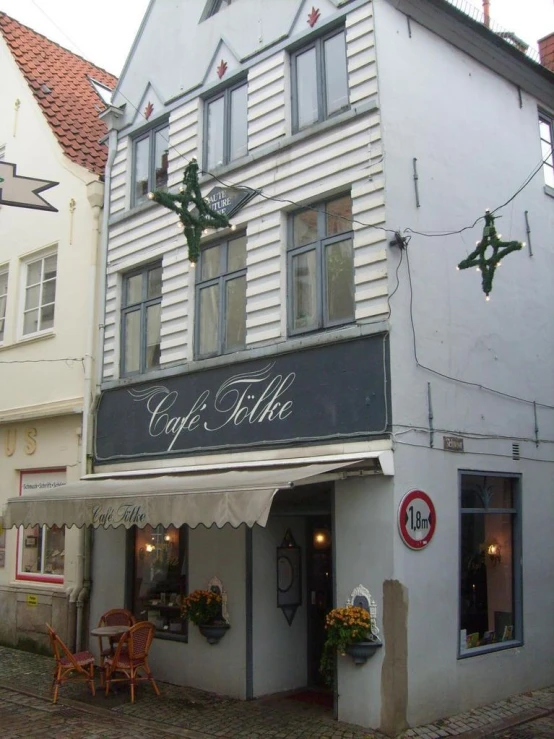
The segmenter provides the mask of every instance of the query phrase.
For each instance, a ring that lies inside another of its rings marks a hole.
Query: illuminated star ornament
[[[193,264],[197,262],[200,250],[200,241],[203,231],[207,229],[217,229],[231,226],[227,216],[216,212],[211,208],[201,194],[198,178],[198,163],[194,158],[187,166],[184,171],[183,182],[178,194],[174,194],[159,190],[149,193],[148,198],[177,213],[182,224],[185,237],[187,241],[189,261]],[[192,210],[188,209],[193,206]]]
[[[492,288],[492,284],[496,268],[504,257],[511,252],[519,250],[526,244],[517,241],[503,242],[497,232],[494,223],[495,219],[488,209],[485,214],[485,224],[481,241],[477,242],[476,249],[465,259],[458,264],[458,269],[464,269],[475,267],[482,272],[482,288],[488,299]],[[489,249],[489,256],[486,255]]]

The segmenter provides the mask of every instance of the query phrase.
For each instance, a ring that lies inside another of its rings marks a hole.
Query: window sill
[[[18,346],[29,344],[53,338],[57,335],[54,330],[49,330],[42,332],[38,333],[27,336],[23,336],[18,338],[10,344],[4,344],[0,346],[0,351],[1,351]]]
[[[554,187],[552,187],[548,185],[544,185],[544,193],[550,197],[554,198]]]
[[[504,642],[497,642],[489,645],[485,645],[462,652],[458,653],[458,659],[461,660],[476,656],[517,648],[523,646],[523,642],[519,640],[511,640]]]
[[[132,207],[122,213],[110,217],[109,222],[109,226],[116,225],[136,216],[154,209],[157,207],[157,202],[148,200],[147,202]]]

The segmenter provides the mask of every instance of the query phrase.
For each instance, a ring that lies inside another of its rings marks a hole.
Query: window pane
[[[223,154],[224,110],[224,97],[220,98],[208,104],[207,119],[207,134],[208,142],[207,163],[208,169],[223,164]]]
[[[296,101],[298,112],[298,128],[302,128],[318,120],[318,100],[317,87],[316,54],[315,48],[312,48],[296,57],[296,78],[297,92]]]
[[[327,236],[329,236],[353,230],[352,229],[352,202],[349,195],[327,203],[326,209]]]
[[[43,530],[41,526],[32,526],[34,527],[20,528],[20,537],[22,538],[21,547],[21,571],[24,573],[41,573],[42,569],[42,552]]]
[[[330,323],[341,321],[351,320],[354,315],[354,292],[352,239],[326,246],[325,253],[327,309],[327,318]]]
[[[155,189],[162,189],[167,186],[168,172],[169,127],[165,127],[155,133],[155,160],[154,164],[155,170]]]
[[[345,37],[344,32],[342,32],[325,41],[324,46],[325,70],[325,83],[327,112],[327,116],[348,107],[347,71]]]
[[[513,508],[515,504],[514,495],[513,479],[495,476],[471,475],[465,473],[462,480],[461,501],[461,508],[495,508],[500,509]]]
[[[227,270],[229,273],[246,268],[246,236],[241,236],[241,237],[228,241],[228,263]]]
[[[147,137],[140,140],[135,143],[134,158],[135,170],[134,174],[135,178],[134,189],[134,203],[137,204],[146,201],[146,197],[149,190],[148,178],[149,162],[149,138]]]
[[[165,528],[158,526],[154,528],[148,525],[141,529],[136,529],[133,581],[133,611],[137,620],[146,620],[152,622],[158,631],[176,634],[186,634],[187,622],[181,618],[181,603],[187,593],[186,572],[186,527],[178,529],[172,526]]]
[[[126,299],[125,304],[126,306],[141,302],[142,298],[142,286],[143,274],[137,274],[126,279]]]
[[[217,246],[204,249],[201,254],[201,280],[211,279],[219,275],[221,270],[221,246]]]
[[[50,280],[45,282],[43,286],[42,297],[42,301],[41,301],[43,305],[55,302],[56,284],[56,280]]]
[[[39,283],[41,279],[42,269],[42,260],[28,264],[27,269],[27,274],[26,285],[28,286],[35,285]]]
[[[136,310],[126,314],[124,318],[125,345],[124,350],[124,372],[134,372],[139,371],[140,367],[140,311]]]
[[[317,327],[317,303],[316,280],[316,250],[312,250],[293,257],[292,264],[293,314],[292,318],[293,324],[293,329],[308,329]]]
[[[554,188],[554,167],[550,164],[545,164],[543,169],[544,169],[545,184],[549,186]]]
[[[225,349],[228,350],[244,347],[246,334],[246,277],[243,276],[226,282],[226,314],[225,337]]]
[[[54,304],[50,304],[41,308],[40,331],[45,330],[53,327],[54,321]]]
[[[200,290],[199,309],[199,354],[204,355],[216,353],[219,348],[219,288],[217,284]]]
[[[5,322],[4,318],[1,318],[0,321],[0,342],[2,342],[4,337],[4,334]]]
[[[38,326],[39,314],[38,309],[24,313],[24,317],[23,334],[25,335],[36,332],[38,330]]]
[[[0,273],[0,295],[6,295],[7,293],[8,279],[8,272],[3,272],[5,273]]]
[[[44,574],[64,575],[65,540],[65,529],[55,526],[51,528],[43,527],[44,545]]]
[[[153,298],[161,296],[162,292],[162,270],[161,266],[156,268],[148,271],[147,298]]]
[[[231,92],[231,122],[229,159],[234,160],[247,154],[247,85],[245,84]]]
[[[39,303],[40,295],[40,286],[26,288],[24,310],[26,310],[38,307]]]
[[[296,214],[293,218],[293,246],[300,246],[309,244],[317,240],[317,220],[318,214],[316,210],[306,210]]]
[[[516,637],[514,590],[513,514],[468,513],[462,514],[461,533],[460,621],[461,635],[461,651],[496,642],[507,641]]]
[[[552,139],[551,128],[550,123],[544,120],[540,120],[539,124],[540,128],[540,136],[543,140],[548,142],[548,143],[552,144]]]
[[[57,265],[57,255],[53,255],[48,257],[44,261],[44,267],[43,280],[48,280],[55,279],[56,275]]]
[[[146,369],[160,366],[160,338],[161,322],[160,318],[161,314],[161,303],[157,303],[147,308],[146,317],[147,326],[146,329]]]

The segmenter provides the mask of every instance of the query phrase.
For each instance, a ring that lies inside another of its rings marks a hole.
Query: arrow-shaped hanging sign
[[[5,205],[57,212],[59,211],[43,199],[39,193],[60,183],[49,181],[16,175],[16,164],[7,162],[0,161],[0,205]]]

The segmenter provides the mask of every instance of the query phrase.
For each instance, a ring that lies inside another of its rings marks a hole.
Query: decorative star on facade
[[[154,109],[154,105],[150,102],[149,101],[145,108],[144,115],[146,119],[147,121],[151,115],[152,114]]]
[[[198,178],[198,164],[196,160],[192,160],[185,169],[183,177],[183,183],[177,194],[159,190],[149,193],[148,197],[176,213],[183,226],[183,230],[188,246],[189,261],[193,264],[197,262],[200,250],[200,240],[204,229],[217,229],[231,226],[227,216],[216,212],[208,204],[201,194]]]
[[[228,66],[226,62],[222,59],[218,67],[217,68],[217,74],[220,79],[223,77],[227,70]]]
[[[497,232],[494,224],[495,218],[487,209],[485,216],[485,224],[481,241],[477,243],[476,249],[464,260],[459,263],[458,269],[466,269],[474,266],[482,272],[482,288],[488,298],[489,294],[492,289],[492,284],[496,268],[500,263],[501,259],[511,252],[521,249],[525,244],[515,241],[507,242],[503,242]],[[489,255],[487,258],[487,250],[489,250]]]
[[[320,17],[320,11],[313,6],[312,5],[312,9],[308,16],[308,18],[307,23],[313,28],[315,24],[316,24]]]

